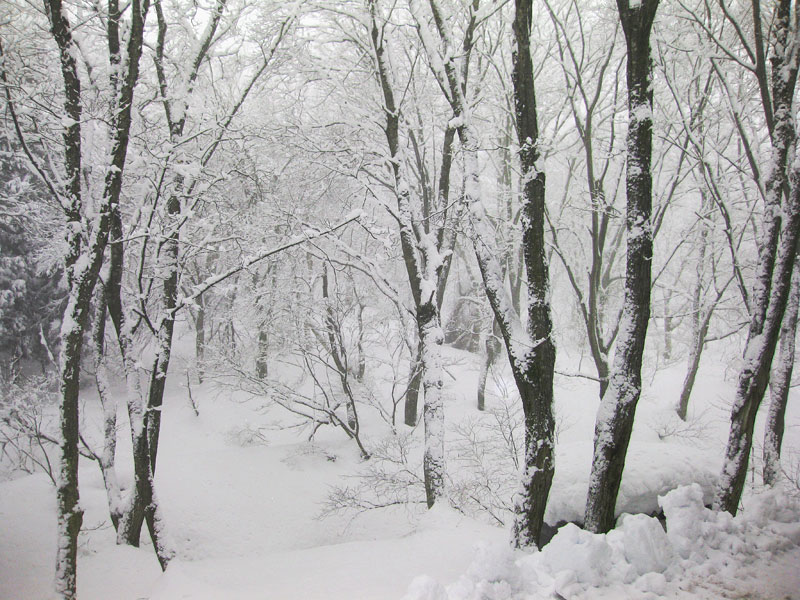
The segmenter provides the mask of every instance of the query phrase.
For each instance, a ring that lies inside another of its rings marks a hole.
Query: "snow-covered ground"
[[[339,431],[322,431],[311,444],[300,431],[275,427],[284,415],[209,384],[192,388],[200,413],[197,417],[188,403],[184,363],[176,359],[165,403],[156,485],[176,558],[163,575],[148,544],[139,549],[115,546],[99,469],[90,460],[81,463],[80,479],[85,531],[80,536],[78,588],[80,599],[393,599],[424,600],[576,598],[800,598],[800,505],[792,493],[748,487],[743,510],[735,520],[703,508],[721,463],[727,428],[727,416],[736,370],[735,360],[718,347],[706,357],[692,400],[690,427],[684,430],[671,412],[683,379],[683,362],[649,372],[629,453],[617,512],[653,513],[662,508],[667,518],[667,533],[656,519],[640,513],[622,518],[622,525],[605,537],[590,534],[567,524],[541,553],[511,551],[506,530],[442,505],[429,512],[415,505],[318,518],[333,485],[343,485],[364,466],[354,445]],[[31,600],[50,596],[55,548],[55,491],[45,474],[15,476],[0,483],[0,599]],[[547,514],[548,522],[581,519],[590,464],[593,423],[597,404],[595,383],[581,379],[557,377],[557,405],[560,424],[556,475]],[[473,408],[478,358],[448,349],[447,417],[450,424],[488,418]],[[784,454],[788,468],[797,468],[800,443],[800,410],[796,396],[790,399]],[[99,410],[91,389],[86,389],[84,413],[88,430],[99,429]],[[366,409],[362,415],[367,444],[387,431]],[[561,352],[558,366],[566,372],[590,368]],[[118,456],[127,457],[130,443],[122,428]],[[120,457],[120,480],[131,481],[130,466]],[[460,469],[458,461],[450,460],[451,472]]]

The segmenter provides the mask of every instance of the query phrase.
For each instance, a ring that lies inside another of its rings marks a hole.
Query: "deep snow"
[[[508,531],[441,506],[429,512],[415,506],[317,518],[332,485],[340,485],[363,467],[356,448],[340,431],[322,431],[311,444],[297,429],[280,429],[285,415],[210,384],[192,387],[201,415],[193,415],[185,387],[185,362],[175,361],[165,402],[156,486],[170,537],[178,556],[163,575],[148,543],[137,549],[115,546],[99,469],[91,461],[81,461],[81,503],[86,512],[79,553],[79,594],[81,599],[268,599],[316,598],[442,600],[521,598],[800,598],[800,508],[790,494],[749,487],[742,515],[734,519],[704,509],[722,460],[736,362],[719,347],[705,357],[690,409],[693,427],[683,432],[671,408],[678,396],[684,365],[677,363],[647,374],[624,478],[617,512],[652,513],[662,507],[667,517],[667,533],[656,519],[640,514],[623,517],[620,527],[606,536],[596,536],[567,524],[543,552],[523,553],[508,549]],[[51,594],[55,548],[55,503],[53,487],[45,475],[15,475],[0,484],[0,599],[45,599]],[[551,522],[578,520],[582,515],[591,457],[591,439],[597,405],[595,383],[558,376],[556,397],[559,426],[556,473],[546,519]],[[473,409],[478,357],[446,349],[446,417],[449,424],[486,417]],[[800,417],[795,397],[790,399],[784,454],[787,466],[797,465]],[[131,481],[126,423],[121,413],[118,472],[123,486]],[[85,389],[84,416],[87,431],[100,431],[100,412],[93,390]],[[367,441],[387,434],[365,409],[361,414]],[[577,372],[582,366],[561,352],[559,368]],[[502,385],[492,390],[496,401]]]

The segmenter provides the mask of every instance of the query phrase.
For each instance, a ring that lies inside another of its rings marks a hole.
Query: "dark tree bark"
[[[413,427],[417,424],[418,407],[419,397],[421,390],[422,376],[421,353],[422,349],[418,343],[417,349],[410,361],[409,370],[409,383],[405,398],[404,409],[404,421],[405,425]]]
[[[205,300],[202,295],[197,301],[197,311],[194,319],[195,329],[195,359],[198,381],[202,384],[205,374],[205,358],[206,338],[205,323],[206,311]],[[264,375],[256,375],[262,378],[267,376],[265,371]]]
[[[772,147],[771,165],[766,183],[765,220],[760,240],[759,255],[751,301],[751,317],[743,362],[731,415],[731,427],[722,471],[714,498],[714,508],[736,514],[744,486],[756,415],[767,386],[772,361],[780,333],[781,324],[788,299],[800,225],[800,167],[796,162],[788,174],[787,162],[790,151],[796,144],[796,133],[792,106],[798,67],[798,29],[792,29],[792,1],[780,0],[773,27],[774,37],[772,64],[771,112],[773,125],[771,129]],[[760,2],[754,0],[755,33],[760,38]],[[785,208],[780,208],[785,189],[790,189]],[[766,104],[764,108],[767,117],[770,112]]]
[[[516,506],[515,543],[519,545],[538,544],[544,512],[553,474],[554,420],[552,410],[552,391],[555,350],[551,335],[548,273],[543,234],[544,212],[544,174],[539,164],[538,132],[530,46],[531,4],[526,0],[517,3],[514,24],[516,43],[514,62],[515,107],[523,170],[523,249],[528,280],[528,330],[524,329],[507,290],[495,243],[495,235],[479,194],[478,142],[463,82],[463,74],[457,67],[447,18],[436,0],[428,0],[443,48],[442,53],[431,46],[431,34],[420,34],[431,60],[441,61],[444,70],[433,69],[451,107],[464,155],[465,181],[465,204],[470,216],[471,235],[486,294],[505,342],[513,375],[520,394],[525,415],[526,447],[522,501]],[[428,27],[420,17],[416,1],[412,6],[417,25],[421,28]],[[479,10],[478,2],[472,2],[472,16]]]
[[[64,151],[64,164],[66,177],[63,202],[67,220],[67,249],[65,264],[69,295],[61,330],[62,349],[60,363],[60,431],[61,435],[59,475],[57,487],[58,541],[56,560],[56,593],[65,600],[76,598],[77,566],[77,541],[82,522],[83,512],[79,505],[78,473],[79,451],[79,380],[83,335],[88,316],[90,298],[100,266],[105,241],[100,230],[86,250],[93,259],[88,268],[77,265],[79,258],[84,251],[81,234],[82,224],[82,201],[80,177],[81,161],[81,85],[75,60],[76,48],[72,38],[71,28],[64,14],[60,0],[51,0],[44,5],[50,21],[51,33],[58,47],[65,95],[64,102],[65,115],[68,120],[63,131]]]
[[[149,443],[148,450],[153,473],[156,465],[164,390],[170,362],[175,319],[177,312],[177,295],[180,269],[179,256],[180,229],[185,220],[182,214],[180,197],[191,197],[197,182],[188,183],[182,174],[175,172],[172,183],[173,190],[167,201],[167,213],[166,234],[158,249],[158,260],[166,273],[161,290],[163,312],[157,324],[157,349],[153,364],[148,396],[146,421]],[[167,30],[167,23],[159,2],[155,3],[158,26],[155,67],[171,141],[177,148],[182,141],[187,117],[186,106],[194,88],[200,69],[215,39],[219,24],[228,0],[216,0],[211,14],[211,18],[191,64],[186,82],[185,95],[177,98],[171,97],[164,65],[164,46]],[[238,100],[220,126],[216,139],[205,152],[200,162],[203,167],[210,161],[219,145],[223,134],[228,128],[255,84],[266,69],[295,16],[290,16],[283,22],[270,50],[264,54],[263,63],[246,85]],[[232,322],[229,322],[230,344],[235,348],[235,334]]]
[[[556,351],[552,336],[552,323],[549,296],[549,274],[545,251],[544,229],[545,211],[545,175],[540,160],[538,124],[530,42],[532,15],[532,0],[517,0],[513,27],[516,46],[512,55],[515,110],[522,174],[523,249],[528,283],[528,334],[534,346],[519,365],[514,364],[519,357],[510,351],[513,372],[520,393],[524,411],[526,448],[523,475],[523,500],[515,509],[517,513],[514,528],[514,539],[517,546],[539,545],[544,514],[554,472],[554,450],[553,381]],[[509,332],[505,332],[507,346],[511,349]]]
[[[179,283],[179,235],[182,222],[180,196],[191,196],[193,186],[187,186],[182,174],[175,174],[172,183],[172,191],[167,200],[167,213],[166,234],[158,248],[157,259],[165,275],[160,289],[162,312],[156,324],[156,349],[147,396],[147,408],[144,412],[132,396],[140,394],[138,389],[129,389],[129,411],[133,439],[135,484],[130,508],[121,525],[118,540],[138,547],[142,524],[146,521],[161,567],[165,568],[172,555],[159,535],[161,530],[160,515],[153,485],[153,479],[156,466],[164,390],[170,362]],[[187,114],[183,106],[176,112],[173,102],[187,102],[185,97],[170,99],[164,67],[164,46],[167,30],[167,24],[159,2],[155,2],[158,25],[155,66],[171,140],[177,146],[182,139]],[[191,94],[200,66],[210,47],[227,0],[217,0],[212,16],[189,71],[186,94]],[[256,73],[221,127],[224,132],[257,79],[263,72],[272,54],[268,54],[261,68]],[[204,155],[202,165],[206,164],[218,146],[219,138]],[[131,381],[139,375],[128,371],[127,376]],[[176,114],[182,115],[177,119],[172,118]]]
[[[773,368],[769,384],[770,400],[763,444],[763,480],[766,485],[774,485],[778,480],[781,472],[780,457],[785,424],[785,415],[794,364],[796,333],[800,300],[800,262],[796,256],[790,295],[783,319],[780,336],[778,365]]]
[[[110,159],[97,218],[91,225],[85,219],[80,179],[81,161],[81,84],[75,60],[77,49],[72,37],[72,30],[60,0],[47,0],[45,6],[51,31],[59,51],[65,98],[64,162],[66,177],[61,199],[67,218],[67,242],[66,269],[69,297],[62,324],[61,394],[62,399],[60,408],[62,440],[59,484],[57,488],[58,520],[58,544],[56,570],[56,592],[63,598],[74,598],[76,594],[76,566],[77,538],[82,520],[82,511],[78,504],[79,375],[84,331],[87,326],[89,309],[108,240],[112,212],[119,199],[127,151],[133,93],[137,78],[142,46],[142,31],[149,4],[148,0],[131,2],[131,24],[126,56],[127,71],[121,73],[113,66],[120,65],[118,23],[112,17],[118,13],[115,1],[109,2],[108,41],[112,71],[111,80],[113,92],[110,128],[112,133]],[[89,240],[84,244],[82,237],[86,232]]]
[[[329,290],[330,285],[327,264],[323,262],[322,283],[322,296],[325,303],[325,315],[324,319],[328,345],[328,350],[334,362],[345,397],[347,421],[348,427],[356,437],[359,432],[359,425],[354,395],[350,383],[350,377],[351,373],[347,358],[347,353],[342,341],[341,330],[336,319]]]
[[[780,334],[781,323],[788,299],[791,275],[797,250],[800,225],[800,169],[795,169],[792,174],[792,199],[787,211],[785,227],[781,237],[769,305],[761,330],[749,335],[745,351],[744,365],[740,374],[731,417],[731,426],[723,468],[714,501],[714,508],[736,514],[745,482],[757,411],[765,393],[769,378],[771,364]],[[750,322],[752,331],[755,318]]]
[[[115,142],[112,158],[112,168],[108,170],[104,197],[108,203],[106,236],[110,237],[109,274],[105,287],[105,297],[109,314],[115,327],[128,383],[128,407],[133,443],[135,484],[130,504],[118,519],[118,542],[138,546],[141,522],[147,518],[158,560],[164,570],[171,556],[164,548],[159,537],[160,528],[155,523],[158,510],[152,488],[152,473],[140,465],[143,456],[148,464],[146,441],[142,442],[145,430],[137,428],[137,416],[142,413],[141,402],[138,392],[138,375],[132,367],[130,333],[127,328],[121,294],[121,286],[124,256],[123,233],[119,202],[131,120],[131,110],[143,43],[143,29],[150,1],[133,2],[126,52],[126,73],[119,72],[122,62],[120,36],[121,11],[118,2],[112,0],[109,4],[107,31],[110,62],[112,68],[110,76],[112,88],[116,93],[119,105],[112,106],[112,122],[114,126]],[[142,501],[141,489],[148,489]]]
[[[627,144],[628,149],[626,179],[627,205],[626,226],[627,246],[625,292],[620,329],[610,382],[599,408],[595,428],[593,461],[585,514],[585,527],[592,532],[606,532],[614,525],[614,513],[637,403],[641,392],[641,368],[650,310],[652,244],[652,184],[651,165],[652,143],[652,81],[650,35],[659,0],[645,0],[632,7],[628,0],[616,0],[627,44],[627,77],[629,120]]]

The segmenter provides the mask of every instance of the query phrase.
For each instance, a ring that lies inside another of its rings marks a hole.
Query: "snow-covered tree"
[[[768,384],[773,357],[778,341],[790,290],[800,228],[800,162],[790,157],[798,142],[793,105],[800,57],[800,29],[797,25],[797,7],[788,0],[781,0],[774,9],[771,31],[771,71],[768,76],[766,61],[767,47],[762,22],[761,3],[754,0],[752,6],[754,49],[748,53],[762,99],[762,106],[770,135],[771,147],[767,166],[763,168],[764,218],[760,234],[758,258],[750,298],[750,321],[744,355],[731,415],[731,427],[722,470],[714,501],[714,507],[736,514],[744,486],[752,441],[756,415]],[[750,42],[742,36],[741,42],[750,50]]]
[[[627,197],[626,224],[626,264],[625,295],[619,333],[609,387],[599,406],[595,428],[594,451],[585,516],[585,526],[593,532],[606,532],[613,526],[615,506],[634,420],[636,406],[641,393],[641,373],[647,327],[650,315],[651,269],[653,256],[652,189],[651,159],[652,154],[653,98],[650,35],[659,0],[645,0],[636,3],[625,0],[618,0],[617,4],[627,45],[627,80],[629,117],[627,143],[626,187]]]

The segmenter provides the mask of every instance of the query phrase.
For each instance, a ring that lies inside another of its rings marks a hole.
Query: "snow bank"
[[[800,505],[776,491],[768,491],[751,498],[745,510],[736,518],[707,509],[703,503],[703,489],[698,484],[678,488],[658,498],[668,523],[666,532],[657,519],[644,515],[623,515],[617,528],[607,534],[593,534],[570,524],[565,525],[541,552],[526,554],[501,546],[481,546],[470,569],[454,583],[445,586],[429,577],[417,577],[403,600],[497,600],[581,597],[589,591],[593,598],[605,588],[615,597],[641,597],[676,594],[693,582],[704,588],[716,586],[732,591],[748,590],[747,577],[754,579],[760,566],[771,565],[780,554],[800,546]],[[623,592],[620,583],[629,586]]]

